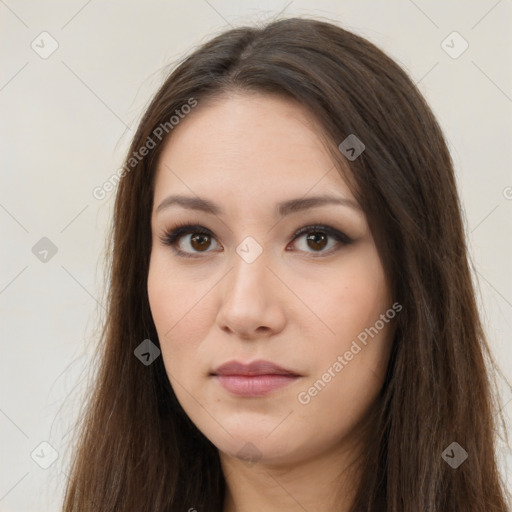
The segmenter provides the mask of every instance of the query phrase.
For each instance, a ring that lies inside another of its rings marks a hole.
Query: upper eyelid
[[[163,230],[163,236],[167,236],[173,234],[181,230],[177,237],[179,237],[196,232],[203,232],[217,239],[217,238],[214,232],[208,228],[199,224],[192,224],[185,224],[168,230],[166,229]],[[316,229],[319,231],[325,231],[328,235],[334,236],[338,234],[350,238],[350,237],[340,230],[328,224],[316,223],[310,223],[295,230],[291,236],[294,237],[304,234],[308,229],[312,231]]]

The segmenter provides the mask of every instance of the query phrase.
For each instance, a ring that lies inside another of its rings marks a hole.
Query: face
[[[300,104],[274,95],[236,94],[201,104],[175,128],[160,157],[156,175],[152,219],[152,248],[148,281],[148,295],[168,377],[181,406],[197,427],[224,455],[242,458],[251,457],[270,464],[290,463],[340,448],[373,404],[382,385],[391,346],[395,313],[385,274],[367,220],[317,135],[321,128]],[[218,368],[232,361],[242,364],[223,369]],[[326,196],[333,198],[330,202],[313,199]],[[242,366],[261,361],[268,362],[247,367]]]

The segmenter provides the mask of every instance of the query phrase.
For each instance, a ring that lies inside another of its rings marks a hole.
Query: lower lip
[[[292,375],[279,375],[254,375],[250,376],[236,375],[216,375],[215,377],[220,384],[227,390],[232,393],[240,396],[249,397],[254,397],[263,396],[273,391],[283,387],[295,381],[300,377]]]

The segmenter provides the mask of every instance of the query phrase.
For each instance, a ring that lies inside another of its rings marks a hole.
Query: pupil
[[[326,244],[326,237],[324,233],[316,232],[313,234],[308,235],[307,239],[308,243],[311,242],[317,247],[309,247],[316,249],[322,249]]]

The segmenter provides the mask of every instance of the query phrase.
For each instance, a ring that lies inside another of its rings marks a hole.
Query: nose
[[[282,331],[286,323],[285,309],[282,300],[282,284],[267,266],[268,262],[264,251],[255,261],[247,262],[235,252],[232,259],[232,267],[222,284],[220,291],[221,295],[221,301],[217,317],[217,323],[220,329],[228,333],[237,335],[245,339],[268,337]]]

